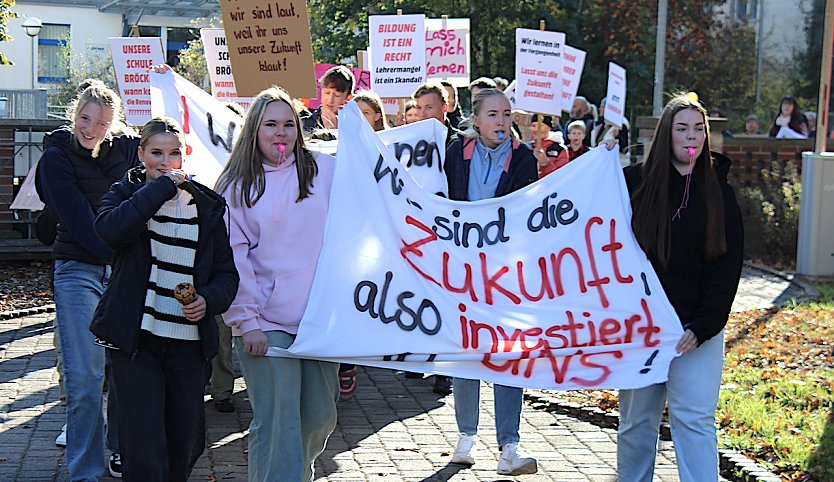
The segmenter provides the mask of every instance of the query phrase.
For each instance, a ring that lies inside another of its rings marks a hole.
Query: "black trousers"
[[[205,449],[205,416],[203,402],[204,389],[210,374],[210,364],[203,358],[200,341],[187,341],[164,338],[141,331],[136,357],[118,350],[107,350],[120,407],[119,432],[122,453],[123,477],[126,481],[145,481],[186,482],[197,460]]]

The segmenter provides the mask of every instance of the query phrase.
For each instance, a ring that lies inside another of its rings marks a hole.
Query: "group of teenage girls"
[[[301,118],[292,98],[279,87],[268,88],[254,98],[229,159],[215,186],[205,186],[187,176],[183,168],[184,140],[182,129],[172,118],[154,118],[142,128],[139,137],[122,132],[119,96],[98,81],[81,91],[71,113],[71,125],[53,134],[59,141],[44,151],[37,172],[38,192],[60,221],[54,249],[57,318],[67,396],[67,462],[72,480],[97,480],[103,471],[101,392],[106,358],[120,411],[118,426],[124,479],[138,481],[186,481],[205,446],[204,390],[218,345],[215,316],[221,314],[231,329],[254,415],[248,433],[249,481],[312,481],[314,463],[335,427],[340,386],[339,365],[322,361],[264,356],[269,346],[286,347],[292,343],[309,296],[322,243],[335,159],[307,148],[311,130],[338,128],[338,117],[332,116],[351,95],[328,97],[333,86],[323,79],[324,101],[312,120]],[[703,107],[692,97],[680,94],[665,105],[646,161],[624,170],[633,208],[633,227],[685,329],[666,383],[620,392],[621,419],[618,442],[618,468],[621,481],[648,481],[652,479],[659,422],[667,400],[681,481],[717,480],[718,469],[714,419],[723,360],[723,331],[741,271],[742,226],[734,195],[726,180],[730,160],[709,150],[709,131]],[[470,201],[503,196],[538,180],[537,161],[532,149],[512,136],[510,103],[501,90],[486,88],[474,95],[470,128],[447,146],[446,171],[451,199]],[[518,475],[537,471],[536,460],[518,450],[522,389],[495,386],[499,474]],[[479,382],[459,379],[453,389],[460,438],[452,462],[473,465],[471,450],[477,428]],[[354,98],[375,130],[385,127],[381,104],[373,93],[358,93]],[[194,285],[194,299],[180,301],[174,296],[183,281]]]

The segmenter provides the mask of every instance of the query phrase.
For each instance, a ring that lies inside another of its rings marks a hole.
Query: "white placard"
[[[610,122],[617,127],[622,127],[625,109],[626,93],[626,69],[613,62],[609,62],[608,79],[608,84],[604,116],[605,120]]]
[[[532,112],[536,112],[558,116],[562,110],[562,59],[564,51],[565,33],[534,30],[530,29],[516,29],[516,107]]]
[[[224,102],[235,102],[247,110],[254,98],[238,96],[236,89],[224,30],[204,28],[200,30],[211,86],[212,96]]]
[[[133,126],[142,126],[151,119],[151,108],[149,70],[152,66],[165,63],[162,48],[161,39],[157,37],[115,37],[109,39],[115,74],[120,93],[123,103],[127,124]]]
[[[309,301],[295,341],[288,351],[270,346],[268,355],[291,355],[407,370],[424,371],[517,386],[565,390],[590,387],[635,388],[663,382],[683,330],[677,316],[630,228],[630,202],[616,152],[597,148],[560,171],[507,196],[470,203],[446,200],[421,189],[403,170],[393,153],[381,143],[353,102],[341,111],[339,146],[322,249]]]
[[[446,80],[456,87],[467,87],[470,81],[471,74],[470,61],[470,18],[455,18],[453,19],[427,19],[425,40],[426,44],[426,61],[427,75],[428,79]]]
[[[515,79],[508,84],[508,86],[503,90],[508,99],[510,103],[512,110],[516,110],[516,90],[517,82]]]
[[[572,47],[566,44],[563,59],[563,75],[562,110],[570,113],[575,97],[576,97],[584,66],[584,62],[586,57],[586,52]]]
[[[425,16],[421,14],[413,15],[397,15],[369,16],[370,34],[370,46],[369,50],[372,90],[382,97],[409,97],[426,80],[425,35]]]

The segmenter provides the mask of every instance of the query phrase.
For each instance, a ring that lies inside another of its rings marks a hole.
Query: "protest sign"
[[[174,72],[170,71],[164,74],[150,72],[150,86],[153,116],[165,115],[172,118],[182,125],[186,143],[182,167],[194,180],[213,188],[220,173],[227,162],[232,149],[238,137],[243,120],[219,101],[201,89]]]
[[[467,87],[470,80],[470,18],[455,18],[453,19],[426,19],[425,41],[426,45],[426,63],[427,77],[431,79],[446,80],[456,87]]]
[[[247,109],[251,103],[253,97],[241,97],[237,94],[224,30],[204,28],[200,30],[211,86],[212,95],[221,101],[234,102]]]
[[[508,85],[504,90],[504,92],[508,99],[510,103],[512,110],[516,110],[516,92],[517,82],[514,78]]]
[[[564,33],[525,29],[516,29],[516,107],[525,110],[558,116],[562,109],[562,77],[563,67],[562,62],[565,39]]]
[[[165,63],[162,50],[161,39],[157,37],[115,37],[109,39],[115,74],[124,108],[127,124],[133,126],[142,126],[151,119],[151,106],[149,76],[149,69],[154,65]]]
[[[607,93],[606,97],[607,101],[604,114],[605,120],[618,127],[622,127],[625,109],[626,91],[626,69],[613,62],[609,62],[608,83]]]
[[[369,16],[370,32],[370,64],[372,88],[380,97],[408,97],[426,80],[425,36],[424,15],[395,15]]]
[[[574,48],[568,45],[565,45],[563,60],[563,76],[562,111],[570,112],[577,92],[585,62],[586,52]]]
[[[352,101],[340,113],[340,138],[323,246],[310,298],[295,341],[288,350],[270,346],[268,355],[306,357],[407,370],[424,371],[515,386],[561,389],[600,387],[635,388],[665,381],[683,327],[630,229],[630,202],[616,152],[597,148],[560,171],[508,196],[474,202],[450,201],[419,188],[375,134]]]
[[[276,0],[265,3],[259,0],[220,0],[223,21],[237,92],[243,96],[254,96],[262,90],[273,85],[282,86],[292,97],[307,98],[315,96],[314,68],[307,8],[306,2],[298,0]]]

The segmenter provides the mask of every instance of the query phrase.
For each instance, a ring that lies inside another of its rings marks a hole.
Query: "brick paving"
[[[441,397],[431,392],[431,379],[406,379],[401,372],[369,368],[361,371],[355,399],[339,402],[339,423],[316,467],[316,481],[453,481],[457,482],[513,480],[524,481],[583,481],[602,482],[616,480],[616,431],[579,420],[526,405],[522,417],[522,447],[539,460],[539,473],[512,478],[499,476],[495,471],[498,453],[495,436],[491,389],[484,384],[482,388],[482,410],[478,441],[474,453],[477,462],[471,469],[448,464],[457,437],[452,396]],[[59,401],[58,377],[55,368],[56,358],[52,343],[52,314],[45,313],[0,321],[0,481],[69,481],[62,449],[53,444],[65,420],[64,408]],[[237,377],[234,399],[237,411],[231,414],[219,414],[207,397],[207,448],[192,474],[192,481],[221,480],[236,481],[246,479],[247,464],[246,459],[247,429],[251,414],[242,377]],[[803,295],[802,288],[781,278],[746,268],[735,309],[762,308]],[[671,442],[660,442],[655,481],[678,481]]]

